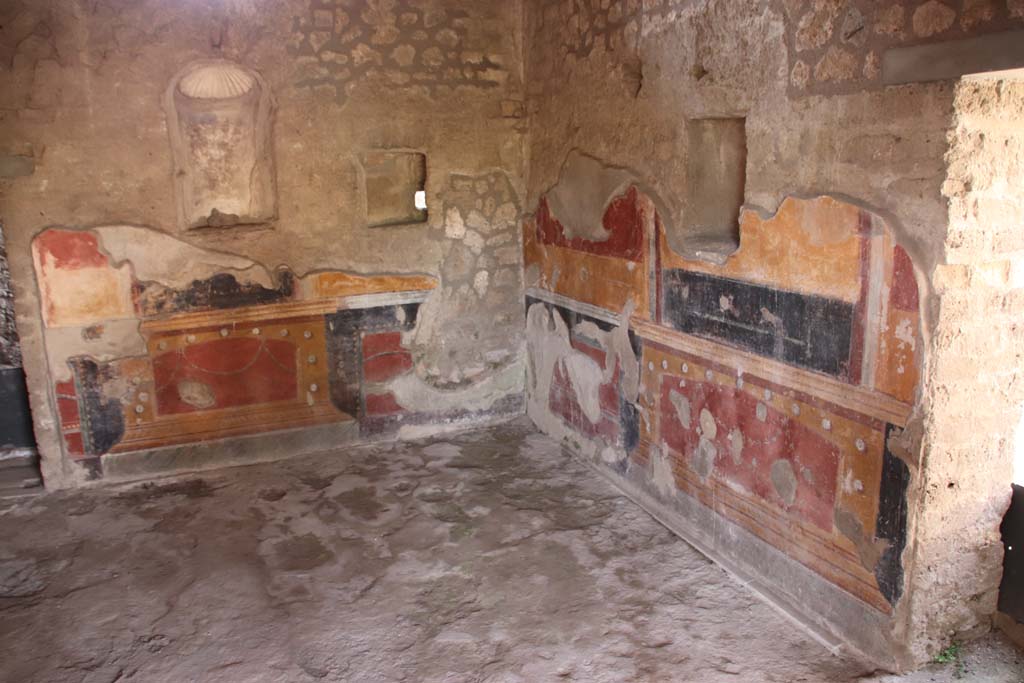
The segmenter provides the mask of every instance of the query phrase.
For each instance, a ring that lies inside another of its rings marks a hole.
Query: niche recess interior
[[[189,64],[173,79],[166,95],[165,102],[173,157],[179,224],[186,229],[265,223],[276,218],[276,198],[275,175],[271,142],[273,103],[269,90],[261,77],[255,72],[227,60],[201,60]]]
[[[424,153],[393,151],[371,151],[362,156],[365,179],[365,193],[368,227],[382,227],[426,222],[428,216],[424,199],[426,175],[426,158]]]
[[[688,120],[686,125],[688,145],[687,201],[683,229],[687,251],[703,256],[719,255],[725,257],[739,247],[739,214],[744,201],[747,146],[744,118],[705,118]]]

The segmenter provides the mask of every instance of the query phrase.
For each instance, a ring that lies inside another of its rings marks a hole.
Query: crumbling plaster
[[[82,473],[62,458],[43,341],[37,289],[30,254],[31,238],[48,227],[79,229],[129,224],[147,239],[146,257],[138,240],[128,240],[109,254],[159,266],[160,240],[172,234],[198,249],[233,255],[269,274],[284,265],[298,275],[328,269],[367,274],[427,273],[443,279],[442,265],[450,248],[441,201],[451,174],[497,173],[506,179],[516,212],[509,220],[516,247],[519,199],[522,193],[525,124],[522,116],[521,31],[495,29],[520,25],[520,3],[435,2],[416,0],[340,3],[337,10],[355,14],[355,24],[372,23],[380,28],[341,40],[332,59],[398,47],[403,41],[420,39],[400,27],[411,18],[431,24],[435,33],[449,26],[457,28],[459,50],[483,51],[490,64],[487,82],[468,82],[427,61],[416,61],[411,71],[432,74],[429,83],[393,82],[383,68],[358,69],[346,83],[343,96],[309,81],[309,59],[321,59],[319,50],[295,45],[296,29],[316,20],[307,1],[178,2],[105,0],[98,2],[4,2],[0,40],[0,147],[3,153],[32,159],[33,173],[0,179],[19,325],[26,351],[26,366],[47,486],[58,487],[82,483]],[[264,226],[179,231],[163,95],[176,72],[193,60],[226,58],[260,74],[276,100],[273,140],[278,198],[277,220]],[[429,224],[367,229],[358,158],[367,149],[417,149],[426,153]],[[432,340],[421,334],[419,344],[450,348],[480,347],[465,331],[474,324],[485,336],[501,315],[506,326],[522,328],[516,277],[483,284],[473,271],[469,295],[457,299],[463,329],[434,328]],[[517,336],[510,335],[501,355],[492,334],[486,345],[496,372],[519,356]],[[517,273],[520,256],[500,253],[501,245],[483,244],[480,253]],[[183,263],[163,263],[184,280],[203,276]],[[441,288],[435,308],[446,309],[459,288]],[[440,376],[436,368],[419,367],[423,377]]]
[[[515,392],[522,324],[515,224],[559,180],[572,153],[590,159],[596,177],[623,172],[655,202],[674,247],[687,251],[672,227],[686,211],[686,117],[747,117],[747,206],[771,215],[787,196],[837,195],[882,216],[913,259],[924,300],[927,386],[901,452],[916,470],[922,442],[932,450],[911,491],[923,501],[913,520],[907,573],[921,581],[907,602],[909,658],[919,661],[953,635],[984,628],[992,599],[987,592],[958,610],[950,606],[972,571],[997,572],[999,553],[988,533],[1004,502],[996,495],[1010,436],[995,424],[979,442],[957,441],[951,397],[972,379],[977,368],[942,364],[963,350],[988,344],[984,327],[961,334],[974,292],[986,293],[993,312],[1004,316],[993,364],[1018,342],[1009,320],[1018,309],[1018,273],[1009,229],[980,246],[970,243],[985,216],[962,209],[972,205],[970,184],[950,186],[947,176],[968,178],[972,145],[981,145],[960,113],[994,96],[1019,115],[1020,100],[988,86],[969,91],[947,82],[882,89],[846,83],[838,95],[803,94],[792,87],[791,23],[801,1],[660,0],[592,2],[583,13],[573,1],[480,3],[467,0],[372,0],[353,22],[354,2],[240,0],[189,3],[49,0],[5,3],[0,10],[0,154],[17,161],[17,172],[0,179],[0,191],[29,384],[47,484],[56,487],[81,483],[81,473],[63,459],[55,422],[37,293],[28,245],[47,227],[86,228],[130,223],[147,235],[176,231],[171,155],[161,97],[175,72],[194,59],[229,58],[260,74],[275,95],[274,152],[277,171],[278,219],[265,226],[203,230],[178,236],[196,248],[235,255],[269,273],[286,264],[297,275],[338,267],[361,273],[430,273],[442,284],[424,306],[423,325],[406,336],[417,361],[416,381],[406,377],[392,386],[401,401],[412,407],[454,399],[487,403],[500,392]],[[376,229],[364,227],[359,154],[372,148],[425,151],[430,224]],[[547,386],[544,369],[571,358],[572,382],[599,382],[595,365],[575,356],[565,330],[534,317],[525,327],[538,335],[545,367],[531,366],[528,383],[536,396]],[[558,211],[583,217],[568,229],[585,231],[605,200],[555,195]],[[946,534],[965,530],[941,522],[966,515],[988,531],[951,553],[941,544]],[[947,484],[980,447],[994,463],[985,473]],[[398,49],[435,21],[430,55]],[[1020,396],[998,393],[1009,377],[994,371],[986,379],[998,400],[1019,406]],[[984,493],[985,516],[957,505],[978,490]],[[488,188],[457,188],[453,177],[489,182]],[[500,183],[508,184],[492,211],[482,208]],[[665,482],[664,462],[654,457],[655,482]],[[938,567],[953,555],[963,561],[947,572]],[[543,428],[546,417],[531,402],[529,412]],[[609,353],[626,328],[604,340]],[[951,128],[957,153],[945,160]],[[618,453],[593,453],[614,464]],[[131,339],[131,329],[107,331]]]
[[[837,196],[882,217],[913,261],[922,298],[925,379],[912,420],[894,449],[912,470],[910,544],[904,555],[911,591],[894,620],[895,636],[907,645],[902,663],[922,662],[952,639],[988,628],[1001,561],[996,528],[1009,497],[1012,432],[1022,400],[1013,389],[1018,332],[1009,317],[1020,311],[1013,227],[1019,233],[1019,206],[1000,206],[992,195],[978,201],[969,181],[953,188],[946,179],[965,176],[957,167],[972,163],[994,175],[1014,178],[1020,154],[1009,154],[1009,168],[991,170],[977,154],[979,145],[994,147],[1009,136],[1005,123],[1024,114],[1011,89],[991,84],[983,91],[945,82],[878,88],[877,73],[811,88],[832,96],[812,95],[792,82],[794,24],[806,14],[844,3],[763,0],[756,2],[651,0],[582,4],[565,1],[527,4],[527,84],[531,131],[526,205],[532,207],[563,179],[567,160],[582,153],[613,175],[626,168],[657,203],[670,245],[679,253],[695,253],[674,227],[689,209],[683,190],[687,185],[686,118],[746,116],[747,150],[746,207],[771,215],[786,197]],[[1002,111],[1002,136],[986,143],[983,134],[963,145],[964,109],[983,109],[994,99]],[[927,15],[944,10],[944,3],[930,3],[906,29],[926,38],[982,32],[967,15],[950,29],[927,30]],[[960,363],[962,354],[984,346],[992,354],[976,362]],[[972,302],[979,296],[993,316],[981,315]],[[719,262],[728,255],[711,249],[704,257]],[[840,28],[834,21],[824,28],[826,41]],[[970,384],[980,372],[987,390]],[[989,458],[991,465],[978,469],[978,457]],[[586,204],[569,217],[589,214]],[[827,63],[815,77],[829,78]],[[959,595],[982,591],[961,603]],[[1013,9],[999,6],[996,19]],[[972,412],[988,410],[979,423]],[[1017,149],[1015,137],[1005,147]]]

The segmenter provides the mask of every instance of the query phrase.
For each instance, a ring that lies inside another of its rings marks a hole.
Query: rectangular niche
[[[373,151],[364,155],[363,160],[368,227],[381,227],[425,223],[428,216],[425,203],[426,162],[425,154],[415,152]]]
[[[683,240],[701,252],[720,252],[723,256],[731,253],[739,246],[739,213],[744,202],[747,147],[744,118],[704,118],[687,120],[687,200],[683,224]]]

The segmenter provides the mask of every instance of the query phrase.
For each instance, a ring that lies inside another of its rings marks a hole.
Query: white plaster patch
[[[125,262],[131,263],[136,280],[156,282],[169,288],[185,288],[198,279],[206,279],[220,273],[231,273],[239,282],[258,284],[269,289],[275,286],[270,273],[266,268],[249,259],[234,255],[196,247],[168,234],[156,230],[134,226],[119,225],[94,228],[93,232],[98,236],[101,247],[117,266]]]
[[[577,400],[585,415],[590,422],[595,424],[599,422],[601,417],[599,390],[602,383],[602,369],[591,357],[579,352],[575,352],[563,358],[563,364]]]
[[[734,428],[728,435],[731,458],[735,464],[740,464],[742,461],[742,451],[744,447],[744,438],[742,433],[738,428]]]
[[[701,411],[699,420],[701,429],[701,434],[708,439],[714,439],[717,435],[717,424],[712,414],[707,408],[703,408]]]
[[[518,359],[498,372],[467,387],[449,391],[441,390],[427,384],[417,377],[415,373],[406,373],[395,378],[386,384],[387,389],[393,392],[397,402],[403,408],[412,412],[434,413],[460,409],[479,411],[487,411],[500,399],[510,394],[522,393],[523,389],[523,363]]]
[[[624,450],[615,447],[611,445],[607,445],[601,452],[601,457],[602,461],[610,465],[617,464],[625,460],[627,456]]]
[[[488,289],[489,279],[489,273],[486,271],[478,271],[474,277],[474,281],[473,286],[478,296],[483,297]]]
[[[145,339],[139,332],[139,322],[134,319],[108,321],[91,328],[99,332],[98,336],[82,335],[85,328],[75,327],[46,329],[46,342],[45,347],[50,370],[55,381],[65,381],[71,378],[71,372],[67,362],[70,357],[78,355],[87,355],[98,361],[106,361],[135,356],[146,356],[148,352]]]
[[[676,411],[676,414],[682,426],[688,430],[691,426],[691,412],[689,399],[685,396],[672,389],[669,394],[669,399]]]
[[[445,216],[445,232],[447,238],[454,239],[464,239],[466,232],[466,227],[461,214],[457,207],[451,207],[447,209]]]
[[[694,470],[702,479],[706,479],[712,473],[718,453],[717,446],[706,437],[701,436],[697,449],[693,455],[691,462]]]
[[[652,446],[650,457],[651,471],[651,479],[657,491],[662,495],[667,497],[673,495],[676,491],[676,484],[670,458],[666,454],[666,448],[662,447]]]
[[[915,348],[916,342],[913,328],[909,319],[901,319],[898,324],[894,332],[896,339],[905,344],[912,350]]]

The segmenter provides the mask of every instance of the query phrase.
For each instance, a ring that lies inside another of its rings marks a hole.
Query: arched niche
[[[266,83],[258,73],[228,60],[200,60],[187,64],[172,80],[165,96],[165,107],[173,157],[176,198],[179,225],[184,229],[192,229],[266,223],[276,218],[276,185],[271,135],[274,103]]]

